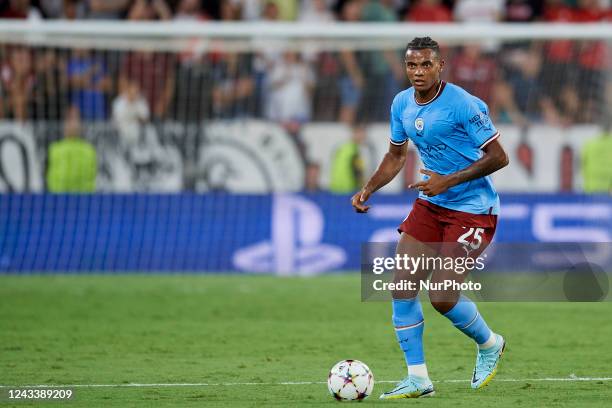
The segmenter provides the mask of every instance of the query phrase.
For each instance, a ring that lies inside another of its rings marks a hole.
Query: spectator
[[[268,84],[267,95],[267,118],[283,123],[303,123],[311,119],[311,96],[314,85],[314,75],[312,70],[308,64],[303,61],[295,51],[286,51],[281,58],[276,60],[273,64],[267,80]]]
[[[492,89],[496,79],[497,63],[492,57],[483,56],[480,44],[469,44],[462,47],[460,53],[454,56],[450,65],[450,76],[452,81],[474,95],[486,101],[493,100]]]
[[[355,122],[356,115],[361,102],[363,89],[365,82],[365,78],[359,63],[359,56],[357,52],[349,49],[345,49],[340,52],[340,63],[341,71],[340,78],[338,82],[340,93],[340,112],[339,120],[344,123],[351,125]],[[361,20],[361,7],[360,3],[354,1],[345,3],[341,16],[342,21],[349,22],[355,22]]]
[[[605,41],[578,41],[576,44],[578,66],[577,81],[580,85],[577,89],[579,98],[582,102],[582,115],[581,120],[585,122],[592,122],[598,120],[603,113],[603,108],[605,105],[605,93],[606,75],[608,71],[608,58],[607,54],[608,48]],[[574,13],[574,21],[578,23],[593,23],[603,21],[605,14],[601,8],[598,0],[578,0],[578,7]]]
[[[178,55],[178,63],[176,71],[175,89],[172,102],[172,119],[182,122],[198,122],[212,117],[213,89],[215,85],[216,65],[222,58],[221,54],[213,51],[207,52],[201,47],[203,43],[202,39],[194,38],[187,42],[187,46]],[[219,5],[223,20],[229,20],[235,18],[234,11],[230,0],[223,0]],[[204,19],[208,19],[214,16],[200,6],[199,10],[203,13]]]
[[[283,21],[295,21],[297,17],[298,11],[298,0],[266,0],[264,7],[264,17],[270,8],[276,8],[278,17],[272,19],[277,19]]]
[[[530,22],[536,20],[541,14],[541,0],[508,0],[506,6],[505,17],[507,22],[514,22],[518,23],[523,22]]]
[[[341,68],[338,53],[334,51],[320,51],[315,54],[316,58],[313,64],[314,74],[317,79],[314,86],[313,93],[313,120],[320,121],[338,121],[338,110],[340,106],[340,74]]]
[[[213,88],[216,86],[215,81],[215,68],[217,61],[209,54],[194,51],[182,53],[176,73],[177,79],[175,80],[176,88],[173,98],[172,118],[181,122],[199,122],[203,119],[212,118],[212,112]]]
[[[514,90],[516,101],[521,110],[533,119],[537,119],[539,110],[539,100],[542,94],[539,78],[543,61],[540,52],[535,48],[527,50],[519,49],[508,52],[510,64],[509,74],[507,78],[509,82]]]
[[[252,59],[246,54],[229,53],[224,55],[222,60],[218,62],[214,69],[213,108],[216,117],[225,118],[230,118],[252,116],[255,111],[255,83],[254,72],[252,68]]]
[[[578,121],[581,114],[580,103],[574,88],[569,86],[563,86],[558,94],[553,93],[544,86],[542,66],[544,65],[539,47],[531,47],[530,49],[518,48],[506,51],[507,63],[506,83],[500,83],[494,93],[495,101],[498,107],[510,108],[505,111],[513,117],[513,122],[523,126],[527,125],[529,122],[543,120],[547,123],[556,126],[568,126]],[[512,114],[513,103],[521,111],[522,117],[516,113]],[[510,94],[513,102],[505,101]]]
[[[339,82],[340,92],[340,108],[339,121],[350,125],[355,122],[357,112],[362,100],[362,96],[365,79],[362,71],[358,63],[358,57],[354,51],[346,49],[341,51],[340,55],[342,71]]]
[[[503,20],[505,9],[505,0],[459,0],[455,3],[454,12],[454,18],[457,22],[470,23],[495,23]],[[485,39],[483,42],[483,51],[490,54],[497,52],[500,48],[500,44],[499,40],[491,39]]]
[[[577,66],[574,55],[574,41],[559,39],[544,43],[543,52],[546,62],[543,66],[541,81],[543,88],[547,90],[549,100],[545,103],[550,106],[545,110],[548,114],[547,122],[559,124],[563,122],[561,111],[567,111],[566,107],[573,106],[578,97],[574,85],[577,80]],[[565,23],[572,22],[574,18],[573,9],[565,4],[564,0],[546,0],[543,10],[542,17],[544,21],[554,23]]]
[[[235,2],[235,6],[236,13],[242,17],[242,20],[252,21],[256,20],[273,21],[290,21],[295,20],[297,13],[297,9],[294,9],[295,0],[289,0],[286,4],[284,0],[241,0],[232,0]]]
[[[305,191],[311,193],[320,192],[320,186],[319,182],[320,176],[320,164],[311,162],[306,164],[305,179]]]
[[[127,55],[124,60],[120,72],[120,83],[126,83],[133,81],[137,83],[149,105],[149,110],[151,111],[154,118],[160,119],[166,116],[170,103],[173,99],[175,87],[175,54],[168,54],[156,53],[149,51],[136,51]]]
[[[102,61],[91,55],[91,51],[84,49],[75,49],[72,54],[67,64],[67,75],[70,88],[70,97],[71,103],[77,107],[80,113],[81,118],[88,120],[99,120],[107,118],[106,98],[112,87],[112,82]]]
[[[165,118],[170,104],[174,96],[175,82],[175,54],[171,53],[167,54],[158,53],[147,50],[130,52],[123,61],[120,71],[120,83],[126,83],[135,82],[143,94],[149,105],[149,109],[155,119]],[[157,19],[166,20],[171,18],[171,12],[164,0],[135,0],[128,14],[128,18],[133,21],[152,20]]]
[[[31,4],[31,0],[9,0],[5,6],[4,9],[0,10],[0,18],[13,19],[18,19],[39,20],[43,18],[39,10]]]
[[[266,0],[226,0],[228,3],[227,9],[233,10],[233,14],[236,20],[248,21],[271,20],[280,20],[282,17],[278,2]],[[226,15],[230,12],[225,11]]]
[[[231,7],[234,11],[236,18],[246,21],[265,20],[271,21],[275,20],[288,21],[292,21],[296,20],[298,12],[298,4],[297,0],[228,0]]]
[[[48,49],[37,52],[37,58],[35,58],[35,74],[33,90],[32,109],[34,119],[35,118],[58,121],[63,119],[65,115],[65,108],[69,106],[68,81],[65,60],[59,56],[57,51],[53,49]]]
[[[498,22],[504,17],[505,5],[505,0],[456,0],[453,12],[455,20],[459,22],[468,22],[487,23]]]
[[[64,125],[64,136],[62,140],[51,143],[48,153],[47,188],[51,193],[88,193],[95,191],[95,183],[97,171],[97,164],[96,151],[90,143],[82,139],[78,108],[72,106],[68,110]]]
[[[220,16],[221,20],[226,21],[230,21],[239,20],[240,18],[239,14],[231,0],[221,0],[220,9]]]
[[[443,23],[448,22],[452,22],[452,16],[451,12],[442,2],[442,0],[420,0],[412,7],[411,7],[408,13],[405,17],[405,20],[416,22],[438,22]]]
[[[573,44],[572,40],[561,40],[550,41],[546,43],[544,51],[546,56],[547,63],[545,67],[545,73],[544,78],[550,80],[548,86],[554,86],[554,84],[562,84],[562,79],[557,75],[573,63]],[[557,23],[568,23],[574,21],[574,14],[573,9],[565,4],[564,0],[546,0],[543,10],[542,18],[546,22]]]
[[[575,123],[582,121],[583,113],[581,106],[581,102],[576,91],[573,87],[567,85],[562,87],[560,93],[554,94],[547,90],[546,94],[542,96],[541,106],[542,116],[546,123],[555,126],[559,126],[563,127],[570,126]]]
[[[364,162],[360,150],[367,137],[365,125],[359,124],[353,127],[351,139],[336,149],[332,163],[331,175],[329,188],[331,192],[338,193],[350,193],[356,191],[363,186],[364,180]]]
[[[302,2],[302,7],[301,7],[298,20],[305,23],[326,23],[335,21],[335,16],[328,7],[328,0],[313,0],[306,2]]]
[[[265,1],[262,11],[262,19],[269,21],[277,21],[281,19],[280,10],[278,4],[274,2],[270,1]]]
[[[574,20],[573,10],[570,6],[566,4],[565,0],[545,0],[542,15],[542,19],[546,22],[570,22]]]
[[[128,20],[136,21],[139,20],[169,20],[173,17],[171,11],[164,0],[135,0],[128,12]]]
[[[363,21],[390,22],[396,22],[398,18],[393,0],[370,0],[363,3],[363,8],[361,13]]]
[[[612,167],[609,160],[612,156],[612,135],[609,122],[602,134],[596,138],[590,140],[583,145],[582,156],[582,172],[584,184],[584,191],[588,193],[612,193]]]
[[[119,133],[120,143],[124,152],[128,152],[131,148],[137,144],[141,132],[142,126],[150,119],[150,113],[147,101],[142,95],[137,82],[128,80],[122,86],[122,91],[118,97],[113,101],[112,110],[112,119]]]
[[[88,17],[91,19],[105,19],[116,20],[125,18],[132,1],[133,0],[86,0],[89,12]]]
[[[45,19],[83,19],[87,18],[87,5],[85,1],[81,0],[39,0],[33,4],[37,4]]]
[[[178,5],[174,18],[175,20],[188,21],[200,21],[209,20],[212,18],[204,12],[201,5],[200,0],[181,0]]]
[[[63,12],[60,17],[61,18],[71,20],[77,20],[86,18],[87,14],[86,4],[79,0],[64,0],[63,5]]]
[[[507,58],[505,62],[506,71],[505,78],[496,84],[494,91],[493,116],[497,116],[500,121],[508,121],[521,126],[525,126],[531,121],[537,121],[541,119],[543,94],[539,79],[542,63],[542,57],[536,49],[527,50],[520,48],[506,52]]]
[[[263,0],[228,0],[230,7],[233,11],[236,20],[253,21],[261,19],[263,7]]]
[[[314,0],[302,3],[298,18],[299,22],[303,23],[320,24],[334,22],[335,16],[328,7],[328,0]],[[316,44],[312,43],[303,48],[302,57],[310,63],[316,64],[321,62],[321,58],[323,53],[320,49],[322,44]],[[315,95],[317,91],[315,88]]]
[[[42,14],[45,19],[57,19],[62,18],[64,11],[64,0],[39,0],[38,5]]]
[[[383,121],[387,120],[391,103],[394,97],[400,89],[405,77],[404,67],[397,50],[385,50],[381,51],[372,51],[363,53],[360,60],[366,82],[363,86],[363,95],[358,113],[360,117],[370,121]],[[362,21],[391,22],[397,22],[397,17],[389,2],[376,2],[371,0],[364,4],[361,13]],[[357,7],[361,5],[361,1],[355,0]]]
[[[270,44],[270,40],[258,47],[259,51],[255,54],[253,64],[255,83],[255,97],[257,106],[262,106],[256,110],[261,116],[265,116],[269,105],[268,96],[268,80],[271,71],[275,64],[283,60],[282,52],[285,42],[281,40]],[[266,11],[260,17],[267,21],[278,21],[279,16],[278,9],[274,3],[267,3]]]
[[[393,10],[395,16],[395,20],[399,21],[402,18],[400,17],[405,15],[411,1],[401,0],[380,0],[388,9]],[[449,0],[443,0],[448,3]]]
[[[2,91],[2,102],[5,106],[1,109],[6,117],[15,119],[19,121],[23,121],[30,117],[28,107],[31,102],[35,83],[35,78],[33,72],[31,51],[24,47],[14,47],[8,51],[8,61],[5,62],[0,69],[0,80]]]
[[[605,13],[600,4],[600,0],[578,0],[577,7],[574,11],[573,21],[579,23],[584,23],[595,22],[603,20]]]

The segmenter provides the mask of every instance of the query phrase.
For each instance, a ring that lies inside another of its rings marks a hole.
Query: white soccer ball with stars
[[[332,396],[338,400],[343,401],[362,400],[371,394],[374,386],[374,379],[373,374],[367,365],[360,361],[356,360],[343,360],[334,365],[331,370],[328,377],[328,389]]]

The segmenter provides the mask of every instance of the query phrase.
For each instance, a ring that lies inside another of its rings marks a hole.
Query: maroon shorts
[[[422,199],[417,199],[408,217],[400,225],[397,231],[408,234],[420,242],[436,244],[443,244],[446,253],[450,248],[465,248],[470,256],[478,256],[486,248],[493,238],[497,222],[497,215],[487,214],[474,214],[448,209],[434,204]],[[446,243],[456,243],[459,245],[447,245]]]

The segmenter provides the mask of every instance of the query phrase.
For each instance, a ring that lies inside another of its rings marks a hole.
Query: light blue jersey
[[[482,157],[482,148],[499,136],[488,115],[488,107],[482,100],[470,94],[460,87],[450,83],[442,82],[437,94],[430,102],[422,104],[416,102],[414,88],[409,88],[396,95],[391,108],[391,143],[398,145],[405,143],[410,139],[418,150],[425,168],[434,172],[445,175],[464,169]],[[419,197],[432,203],[450,209],[476,214],[499,214],[499,198],[493,186],[491,178],[488,176],[456,185],[443,193],[432,197],[427,197],[421,192]]]

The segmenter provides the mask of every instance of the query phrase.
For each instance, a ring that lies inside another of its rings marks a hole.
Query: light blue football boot
[[[504,338],[500,335],[496,334],[496,345],[486,350],[478,350],[476,365],[474,369],[471,384],[472,389],[478,389],[484,387],[493,379],[497,372],[499,362],[504,352],[506,344]]]
[[[408,377],[396,385],[394,389],[381,395],[379,399],[392,399],[415,398],[432,396],[435,394],[432,382],[428,379],[421,378],[413,376],[413,377],[408,376]]]

